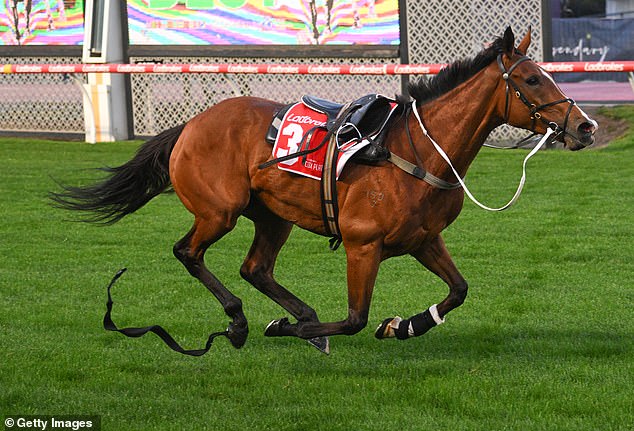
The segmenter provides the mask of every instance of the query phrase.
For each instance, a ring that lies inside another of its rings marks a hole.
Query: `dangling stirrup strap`
[[[104,316],[103,323],[105,330],[118,332],[128,337],[141,337],[150,331],[160,337],[166,345],[175,351],[186,355],[195,356],[201,356],[209,351],[214,339],[219,336],[227,336],[227,331],[212,333],[208,339],[205,348],[201,349],[187,350],[182,348],[166,330],[160,326],[156,325],[139,328],[118,328],[112,320],[111,315],[113,303],[111,296],[111,288],[115,283],[127,269],[123,268],[118,271],[112,279],[110,283],[107,287],[107,293],[108,297],[106,314]]]

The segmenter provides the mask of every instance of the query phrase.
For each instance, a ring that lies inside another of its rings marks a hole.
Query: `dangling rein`
[[[115,275],[107,287],[108,300],[106,305],[107,310],[103,320],[105,330],[118,332],[128,337],[136,338],[144,335],[150,331],[160,337],[166,345],[175,351],[186,355],[195,356],[201,356],[209,351],[215,338],[219,336],[227,336],[227,331],[211,333],[204,349],[187,350],[181,347],[167,331],[159,325],[155,325],[147,327],[137,328],[118,328],[112,320],[111,315],[113,303],[111,295],[111,288],[127,269],[122,267]]]
[[[460,175],[454,167],[450,159],[445,152],[429,134],[423,123],[416,107],[415,99],[412,103],[412,109],[423,133],[431,142],[436,150],[447,163],[468,197],[478,206],[484,210],[493,211],[502,211],[513,205],[519,197],[523,189],[526,178],[526,166],[529,159],[541,149],[546,142],[548,142],[551,136],[555,131],[548,127],[546,132],[541,139],[525,158],[522,165],[522,175],[517,189],[514,195],[508,203],[501,207],[497,208],[491,208],[479,202],[469,190]]]

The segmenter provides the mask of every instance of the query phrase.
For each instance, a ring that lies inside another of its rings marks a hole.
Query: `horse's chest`
[[[418,199],[413,195],[404,195],[390,204],[390,210],[393,215],[391,228],[386,230],[385,242],[387,246],[403,247],[408,250],[417,248],[423,243],[434,238],[456,219],[461,210],[463,200],[461,191],[444,191],[440,192],[434,191]]]

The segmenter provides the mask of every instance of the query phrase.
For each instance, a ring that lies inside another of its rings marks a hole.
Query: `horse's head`
[[[505,32],[503,39],[503,52],[498,57],[497,61],[504,85],[505,93],[502,97],[504,120],[510,125],[527,129],[539,133],[544,134],[550,126],[557,134],[557,139],[564,143],[565,147],[574,150],[582,149],[594,142],[594,133],[599,125],[580,109],[575,102],[564,94],[549,74],[525,55],[530,44],[530,28],[516,49],[514,43],[514,34],[509,26]]]

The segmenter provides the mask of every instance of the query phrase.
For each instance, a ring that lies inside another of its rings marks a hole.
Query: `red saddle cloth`
[[[321,144],[327,132],[325,127],[327,119],[326,115],[312,109],[300,102],[293,105],[287,112],[283,118],[274,145],[272,154],[273,158],[282,157],[300,151],[317,147]],[[306,155],[277,163],[279,169],[319,180],[321,179],[327,144],[317,150]],[[367,139],[353,139],[339,145],[339,151],[337,165],[337,179],[341,173],[347,161],[358,151],[370,143]],[[313,134],[304,141],[304,136],[312,130]]]

